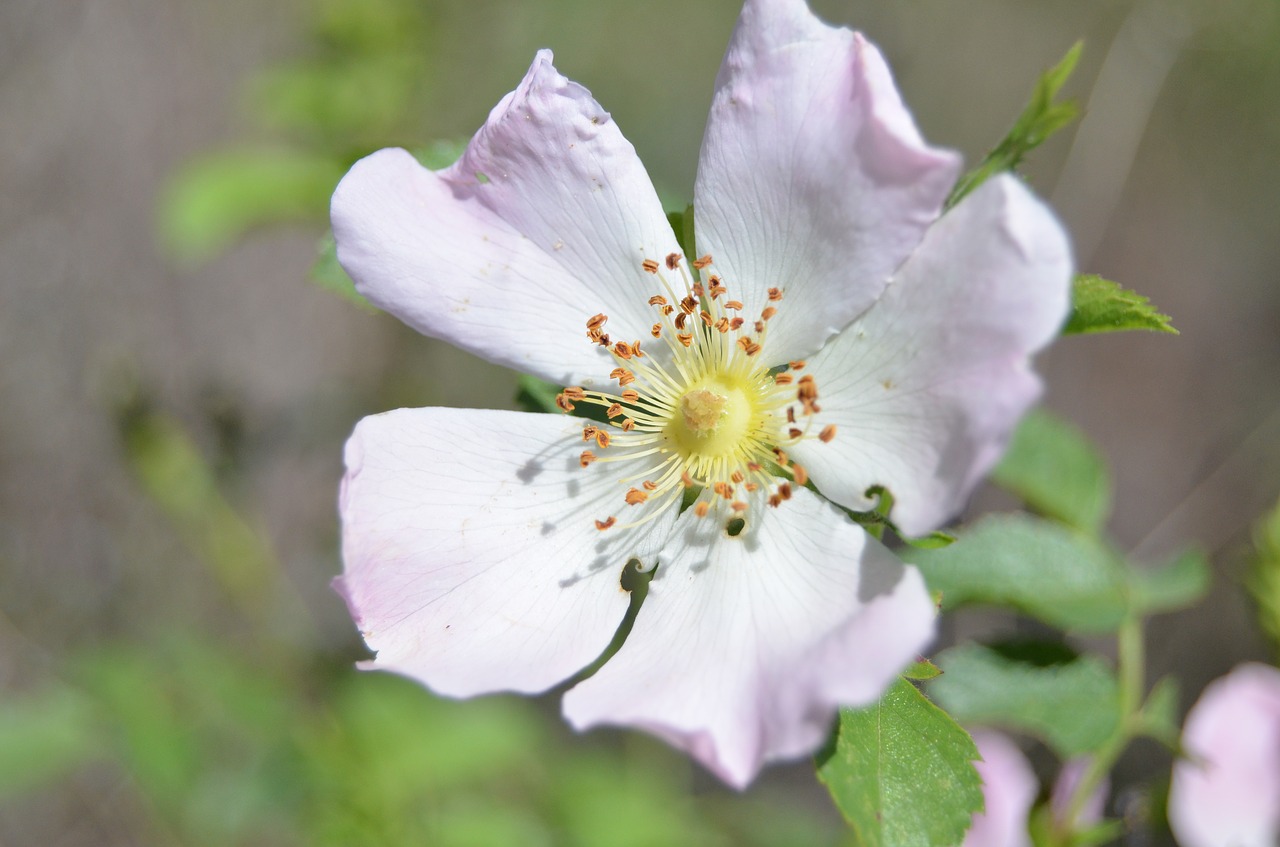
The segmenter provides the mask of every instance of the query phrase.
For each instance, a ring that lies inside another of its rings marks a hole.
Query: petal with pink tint
[[[565,694],[564,713],[573,726],[628,725],[648,730],[687,752],[732,786],[745,787],[766,762],[810,755],[829,735],[838,704],[861,705],[875,700],[890,680],[933,638],[935,609],[918,571],[906,566],[837,510],[805,490],[798,490],[793,499],[755,520],[737,536],[729,537],[722,522],[685,512],[678,521],[632,631],[623,647],[600,671]]]
[[[1183,731],[1183,748],[1191,758],[1179,760],[1174,767],[1168,805],[1170,825],[1181,847],[1272,847],[1280,842],[1280,669],[1255,663],[1241,665],[1226,676],[1210,684],[1189,713]]]
[[[1015,743],[1003,734],[987,730],[979,730],[971,733],[982,758],[974,764],[983,782],[984,811],[975,813],[972,824],[961,847],[1031,847],[1028,826],[1028,816],[1039,791],[1039,784],[1029,762]]]
[[[366,298],[426,335],[442,339],[489,360],[563,384],[590,383],[613,368],[611,357],[586,339],[586,321],[599,312],[611,317],[605,330],[628,342],[645,337],[654,320],[647,299],[661,290],[659,281],[640,267],[645,259],[660,261],[679,249],[645,169],[610,117],[585,89],[556,72],[550,52],[541,50],[520,86],[496,106],[457,164],[436,173],[425,169],[404,150],[385,149],[359,161],[337,187],[330,209],[339,260]]]
[[[810,438],[787,450],[804,465],[823,494],[849,508],[864,510],[875,502],[864,493],[874,485],[883,485],[896,497],[892,518],[907,535],[923,535],[957,513],[978,481],[1000,457],[1014,425],[1040,392],[1040,381],[1030,368],[1030,356],[1056,336],[1068,310],[1072,264],[1066,235],[1050,211],[1013,176],[998,176],[987,182],[934,225],[873,307],[809,359],[807,372],[815,376],[820,412],[813,418],[812,433],[834,424],[835,436],[828,444]]]
[[[412,676],[440,694],[459,697],[504,690],[538,693],[562,681],[594,660],[607,647],[628,607],[629,595],[618,583],[624,567],[632,557],[648,562],[672,529],[673,509],[634,530],[597,530],[594,520],[607,518],[606,509],[626,510],[616,475],[596,464],[580,467],[582,422],[550,415],[434,408],[391,411],[362,420],[346,445],[347,471],[340,498],[345,572],[335,583],[376,658],[369,666]],[[642,517],[646,505],[627,511],[627,518]]]
[[[822,23],[801,0],[747,0],[721,66],[702,147],[695,192],[698,252],[710,252],[730,291],[753,315],[765,306],[767,288],[782,287],[786,298],[769,329],[768,355],[777,363],[806,356],[868,307],[938,214],[960,168],[958,155],[926,145],[900,98],[882,54],[859,34]]]

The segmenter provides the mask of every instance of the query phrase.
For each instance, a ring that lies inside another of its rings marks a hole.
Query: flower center
[[[795,376],[806,364],[797,360],[772,367],[763,359],[768,327],[784,294],[773,287],[758,319],[749,324],[740,314],[745,305],[729,298],[725,282],[709,269],[713,261],[707,255],[693,263],[694,277],[682,266],[680,254],[670,254],[665,261],[667,275],[655,260],[645,260],[642,268],[657,277],[666,293],[649,298],[658,318],[649,335],[665,343],[668,355],[657,357],[642,350],[640,341],[613,341],[604,330],[608,317],[598,313],[587,322],[587,337],[611,351],[617,365],[609,375],[621,391],[589,391],[581,387],[566,387],[557,397],[557,406],[569,412],[581,401],[603,408],[607,424],[585,423],[582,437],[602,451],[584,450],[579,461],[584,468],[594,462],[615,462],[629,469],[618,480],[629,487],[622,498],[626,505],[643,508],[630,527],[656,517],[663,509],[680,503],[688,490],[695,494],[691,508],[699,518],[714,512],[742,518],[756,499],[775,507],[791,497],[793,484],[806,485],[806,469],[788,459],[783,447],[810,437],[830,442],[836,429],[830,425],[811,435],[812,416],[819,411],[817,388],[812,375]],[[601,531],[618,525],[616,515],[595,522]]]

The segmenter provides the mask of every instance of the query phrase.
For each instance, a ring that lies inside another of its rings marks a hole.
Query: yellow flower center
[[[836,432],[832,425],[811,436],[812,415],[819,412],[817,388],[812,376],[796,376],[806,365],[801,361],[770,364],[763,359],[769,322],[776,316],[783,293],[778,287],[768,290],[769,303],[750,324],[742,315],[743,303],[729,298],[724,280],[711,271],[710,255],[693,262],[693,275],[685,269],[678,254],[666,256],[666,275],[655,260],[644,260],[643,268],[657,277],[666,293],[648,299],[657,316],[649,335],[665,344],[669,355],[658,357],[642,350],[642,341],[613,341],[604,330],[608,317],[600,313],[586,322],[589,340],[610,350],[617,365],[608,376],[619,384],[619,392],[568,387],[557,398],[557,405],[569,412],[581,401],[604,408],[608,424],[585,423],[583,441],[594,441],[600,452],[583,450],[581,465],[614,461],[629,469],[618,481],[629,486],[621,500],[628,506],[646,506],[631,526],[654,518],[667,506],[680,504],[686,491],[694,490],[693,511],[701,518],[714,511],[744,518],[754,500],[762,500],[775,507],[791,497],[793,484],[806,485],[807,472],[787,457],[783,447],[807,437],[829,442]],[[602,531],[618,525],[616,515],[595,522]]]

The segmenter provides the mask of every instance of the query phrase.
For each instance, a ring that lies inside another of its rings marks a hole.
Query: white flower
[[[1210,684],[1187,716],[1182,742],[1189,759],[1180,759],[1174,766],[1168,806],[1169,823],[1182,847],[1272,847],[1280,842],[1280,670],[1259,663],[1241,664],[1228,675]]]
[[[345,572],[337,583],[382,668],[412,676],[445,696],[544,691],[589,664],[609,643],[629,604],[618,577],[630,559],[658,569],[629,640],[601,670],[566,693],[563,711],[576,728],[615,723],[641,727],[686,750],[733,786],[746,785],[765,762],[809,754],[827,736],[837,704],[869,703],[932,636],[934,609],[918,571],[903,565],[840,510],[872,507],[868,489],[885,485],[897,499],[892,518],[907,534],[927,533],[958,510],[1040,388],[1028,357],[1054,336],[1066,313],[1071,261],[1065,237],[1051,214],[1012,177],[995,177],[941,219],[941,205],[960,168],[956,155],[926,146],[899,98],[881,54],[858,34],[817,22],[801,0],[748,0],[718,77],[695,187],[698,262],[688,267],[635,151],[587,91],[558,74],[542,51],[519,86],[494,109],[457,164],[429,172],[402,150],[382,150],[355,164],[334,195],[332,214],[339,259],[367,298],[424,333],[567,387],[559,402],[605,409],[610,426],[565,416],[450,409],[401,410],[362,420],[348,444],[341,502]],[[698,500],[681,512],[686,490]]]

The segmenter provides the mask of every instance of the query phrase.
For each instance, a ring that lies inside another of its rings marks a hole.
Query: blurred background
[[[355,158],[389,143],[421,148],[466,138],[522,76],[537,47],[553,47],[560,71],[590,88],[635,146],[672,209],[690,200],[700,138],[717,66],[738,11],[738,0],[623,2],[612,0],[179,0],[0,0],[0,845],[434,844],[841,844],[839,818],[805,765],[771,770],[742,802],[657,743],[623,732],[574,737],[558,721],[555,697],[445,703],[402,681],[354,671],[363,649],[328,580],[339,571],[335,503],[342,442],[359,417],[399,405],[513,406],[516,379],[350,302],[318,255],[332,186]],[[1182,677],[1184,709],[1203,685],[1244,658],[1269,658],[1239,583],[1250,524],[1276,500],[1280,467],[1280,6],[1273,0],[906,0],[814,0],[824,18],[861,29],[884,49],[925,137],[977,160],[1011,125],[1038,75],[1081,38],[1086,52],[1066,91],[1085,105],[1084,119],[1033,154],[1025,172],[1074,232],[1080,266],[1148,295],[1183,334],[1068,337],[1041,358],[1049,406],[1084,429],[1114,464],[1117,507],[1111,529],[1118,546],[1155,560],[1194,540],[1214,554],[1215,590],[1200,608],[1155,620],[1150,630],[1152,671]],[[1122,768],[1119,787],[1163,780],[1168,756],[1140,749]],[[1003,504],[998,495],[980,494],[974,508]],[[998,618],[958,627],[1007,626]]]

